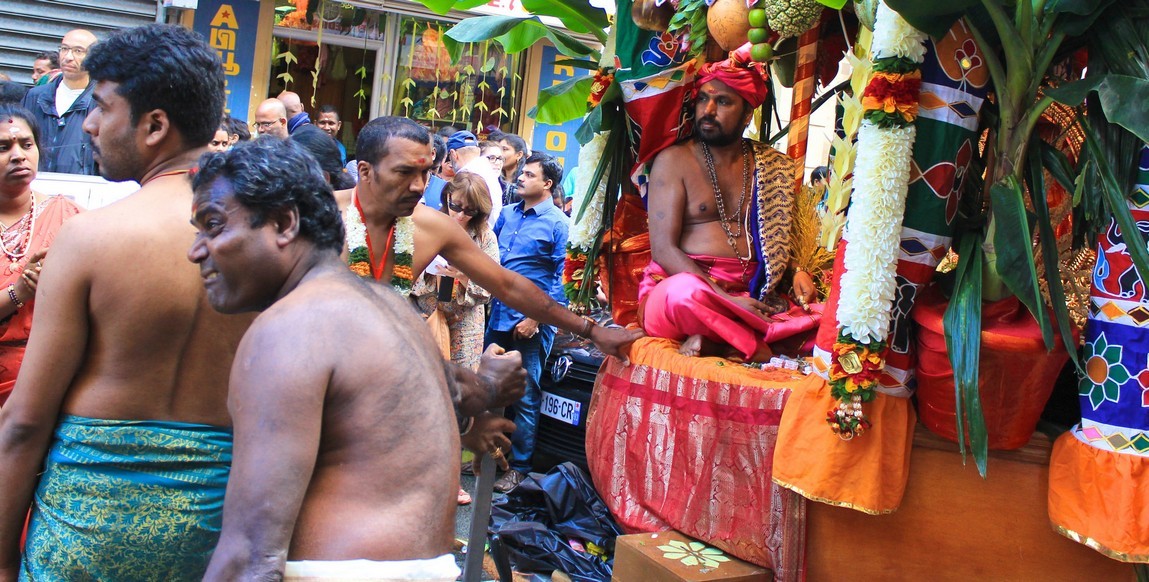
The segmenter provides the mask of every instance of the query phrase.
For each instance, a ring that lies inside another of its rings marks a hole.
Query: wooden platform
[[[956,444],[938,438],[919,424],[916,432],[908,485],[900,509],[891,515],[872,516],[848,509],[810,502],[807,511],[807,579],[813,582],[840,580],[1019,581],[1135,581],[1134,567],[1113,560],[1053,532],[1046,513],[1048,462],[1052,440],[1037,432],[1027,446],[1016,451],[991,452],[986,480],[980,478],[971,458],[964,467]]]

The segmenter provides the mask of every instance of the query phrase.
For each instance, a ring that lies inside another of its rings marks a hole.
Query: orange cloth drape
[[[878,393],[873,401],[864,406],[875,428],[850,441],[845,441],[831,431],[826,421],[827,412],[839,404],[830,394],[830,385],[818,375],[812,374],[795,387],[782,416],[773,464],[773,481],[812,500],[874,514],[890,513],[896,510],[902,499],[909,473],[909,462],[916,416],[909,400]]]

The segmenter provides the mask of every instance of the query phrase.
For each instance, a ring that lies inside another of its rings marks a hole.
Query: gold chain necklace
[[[743,235],[744,229],[742,211],[745,205],[749,187],[750,179],[749,149],[744,139],[742,145],[743,172],[742,191],[735,211],[731,217],[726,212],[724,196],[719,185],[714,160],[708,144],[701,142],[703,153],[712,187],[714,191],[716,204],[721,226],[727,237],[727,241],[735,256],[742,264],[745,272],[751,251],[748,239],[748,256],[744,257],[738,251],[736,239]],[[736,230],[731,228],[730,222],[736,222]]]
[[[34,193],[31,197],[31,204],[28,213],[10,226],[4,228],[4,234],[8,234],[10,229],[27,223],[27,229],[20,228],[13,238],[14,249],[10,250],[2,235],[0,238],[0,248],[10,263],[5,270],[6,274],[12,275],[19,267],[19,261],[26,256],[30,248],[36,220],[36,204]]]

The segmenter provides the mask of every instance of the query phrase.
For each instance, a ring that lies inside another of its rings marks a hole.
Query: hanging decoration
[[[883,362],[880,356],[890,327],[890,311],[896,288],[895,271],[916,131],[912,123],[917,114],[920,85],[920,66],[926,53],[925,36],[884,4],[879,5],[872,46],[874,74],[863,93],[864,119],[858,133],[858,149],[854,180],[855,189],[847,232],[866,233],[851,239],[845,250],[845,271],[841,278],[841,290],[837,313],[839,336],[832,352],[830,382],[833,396],[841,402],[826,418],[832,430],[844,439],[852,439],[869,428],[869,421],[861,409],[861,403],[871,400]]]

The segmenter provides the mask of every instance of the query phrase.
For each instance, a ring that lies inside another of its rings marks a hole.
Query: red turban
[[[696,80],[695,90],[711,80],[717,80],[727,85],[749,103],[753,109],[763,105],[768,93],[768,87],[767,83],[768,75],[763,63],[753,61],[749,55],[749,43],[730,53],[728,59],[707,63],[702,67]]]

